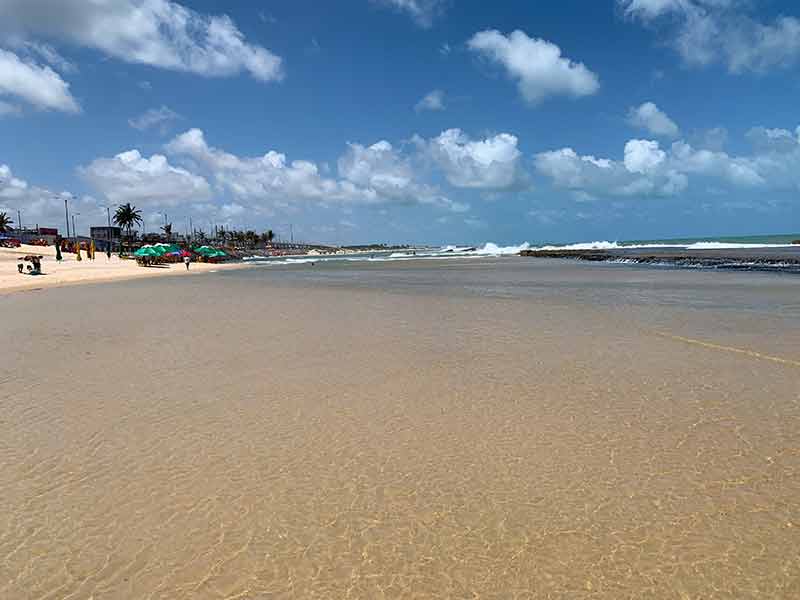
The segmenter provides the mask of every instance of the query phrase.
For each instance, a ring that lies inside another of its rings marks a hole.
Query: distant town
[[[15,226],[22,218],[18,212],[16,223],[8,212],[0,212],[0,246],[11,247],[23,244],[38,246],[60,246],[63,251],[75,253],[77,247],[85,251],[93,247],[98,252],[107,253],[132,254],[146,246],[156,244],[171,244],[185,248],[204,246],[224,248],[230,257],[242,256],[253,252],[275,256],[304,254],[319,255],[404,249],[407,245],[366,244],[354,245],[335,245],[295,240],[292,232],[288,240],[278,237],[271,228],[260,232],[252,229],[243,230],[213,224],[210,231],[194,227],[190,219],[187,229],[183,232],[175,231],[172,224],[164,214],[164,224],[155,231],[145,232],[141,211],[130,204],[119,205],[113,215],[109,209],[106,224],[89,225],[89,236],[77,234],[75,216],[69,213],[69,207],[65,205],[65,227],[63,231],[56,227],[43,227],[36,223],[33,227]]]

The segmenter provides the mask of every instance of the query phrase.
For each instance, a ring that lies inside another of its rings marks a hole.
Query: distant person
[[[183,260],[187,271],[189,270],[191,259],[189,256],[185,256]]]

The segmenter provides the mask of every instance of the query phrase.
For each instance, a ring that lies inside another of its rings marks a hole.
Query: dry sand
[[[775,599],[800,597],[800,362],[795,333],[754,311],[579,305],[568,296],[543,300],[492,298],[436,288],[393,292],[291,280],[287,271],[265,269],[0,295],[0,597],[12,599],[151,599],[396,598]],[[481,270],[479,265],[428,266],[435,281],[453,268]],[[690,337],[702,328],[706,346],[662,334]],[[751,354],[732,351],[733,344],[759,349]],[[779,279],[763,289],[787,287]],[[741,291],[733,277],[727,292]]]
[[[175,264],[144,268],[137,265],[135,260],[122,260],[115,254],[109,260],[105,254],[96,253],[96,260],[90,261],[82,254],[83,260],[77,261],[74,254],[63,253],[61,262],[55,261],[55,248],[27,245],[14,249],[0,248],[0,293],[31,289],[145,277],[162,276],[170,274],[187,274],[183,264]],[[35,276],[18,274],[17,263],[19,258],[30,254],[43,256],[42,267],[43,274]],[[200,263],[191,263],[190,273],[199,273],[214,270],[241,267],[241,263],[218,264]]]

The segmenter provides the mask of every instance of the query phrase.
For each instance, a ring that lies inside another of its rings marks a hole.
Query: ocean
[[[288,257],[248,256],[245,260],[272,266],[339,263],[392,262],[427,260],[483,259],[524,254],[552,258],[563,258],[662,268],[683,268],[800,273],[800,244],[791,243],[800,240],[800,234],[783,234],[779,235],[705,237],[619,241],[598,241],[557,244],[524,242],[520,244],[505,245],[489,242],[473,245],[443,245],[435,247],[422,247],[399,251],[365,252],[356,254]]]

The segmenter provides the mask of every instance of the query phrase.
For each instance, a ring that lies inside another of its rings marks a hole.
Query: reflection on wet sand
[[[766,314],[578,304],[571,299],[491,298],[448,290],[422,294],[283,282],[280,271],[257,277],[239,271],[233,276],[134,282],[6,296],[3,301],[0,337],[6,340],[0,372],[0,595],[5,598],[530,598],[791,598],[800,596],[800,373],[796,366],[655,335],[662,331],[796,361],[796,333]],[[778,333],[766,341],[753,333],[759,320]],[[35,321],[8,317],[21,312],[42,315]],[[438,266],[424,267],[438,279]]]

